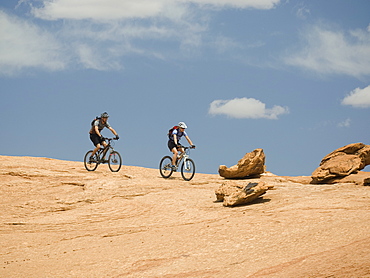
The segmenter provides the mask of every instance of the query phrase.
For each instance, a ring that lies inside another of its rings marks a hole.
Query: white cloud
[[[342,100],[342,104],[344,105],[348,105],[352,106],[356,108],[369,108],[370,106],[370,85],[363,89],[357,88],[355,90],[351,91],[349,95],[348,95]]]
[[[67,0],[43,0],[41,7],[32,7],[32,14],[37,17],[48,20],[67,19],[82,19],[107,20],[137,18],[169,17],[178,16],[182,16],[186,13],[188,4],[192,3],[201,6],[210,6],[220,8],[227,7],[238,8],[271,9],[280,3],[280,0],[130,0],[123,1],[121,0]]]
[[[78,20],[83,19],[108,20],[134,18],[145,18],[158,16],[160,14],[169,6],[171,6],[171,0],[134,0],[130,1],[114,0],[78,0],[80,1],[72,0],[44,0],[41,7],[32,7],[32,14],[36,17],[48,20],[67,19],[71,19]]]
[[[113,59],[110,58],[110,56],[115,56],[111,54],[109,57],[102,55],[93,48],[92,49],[89,45],[83,44],[82,44],[75,47],[78,55],[80,64],[82,64],[84,68],[90,69],[101,70],[119,69],[122,67],[118,62]]]
[[[35,67],[44,68],[50,70],[59,70],[65,67],[63,52],[60,44],[48,33],[42,30],[36,26],[8,15],[1,11],[0,12],[0,74],[12,75],[23,68],[30,67]]]
[[[218,53],[223,53],[228,51],[232,49],[241,49],[242,47],[243,46],[239,43],[230,38],[223,36],[219,35],[221,36],[216,37],[213,43],[214,48],[215,48]]]
[[[256,119],[260,118],[273,119],[277,119],[279,115],[290,113],[287,107],[284,107],[275,105],[272,109],[267,109],[265,104],[260,101],[253,98],[236,98],[231,100],[215,100],[210,104],[209,111],[209,115],[225,115],[234,118],[245,118]]]
[[[343,121],[338,124],[339,127],[350,127],[351,121],[350,117],[349,119],[348,117],[347,119]]]
[[[202,15],[198,17],[197,11],[191,11],[183,4],[170,0],[142,0],[128,1],[114,0],[98,1],[94,0],[84,1],[55,0],[43,1],[40,6],[37,1],[19,1],[17,8],[23,5],[29,5],[34,16],[41,19],[54,20],[63,19],[51,24],[44,24],[46,21],[36,21],[39,25],[2,13],[0,29],[0,48],[8,50],[0,52],[4,57],[0,62],[0,66],[3,70],[10,71],[14,68],[22,69],[30,64],[35,67],[42,67],[55,70],[70,66],[101,70],[114,70],[123,68],[124,57],[128,55],[137,55],[162,59],[169,56],[180,57],[179,52],[185,54],[202,46],[203,42],[203,35],[207,30],[207,20],[202,19]],[[163,41],[171,47],[171,51],[163,45]],[[10,56],[8,49],[12,49],[15,54]],[[150,39],[150,44],[144,43]]]
[[[300,67],[324,74],[342,74],[356,77],[358,78],[370,75],[370,33],[366,30],[355,30],[351,31],[347,34],[341,31],[334,31],[318,26],[314,26],[307,30],[302,34],[304,47],[299,51],[290,55],[284,60],[287,64]]]
[[[244,8],[265,9],[271,9],[273,8],[280,3],[280,0],[181,0],[184,2],[192,2],[196,4],[205,5],[209,5],[213,6],[220,7],[228,6],[236,8]]]
[[[245,9],[272,9],[282,0],[124,0],[19,0],[16,9],[20,11],[28,7],[31,11],[27,14],[35,17],[25,20],[0,11],[0,73],[10,74],[27,67],[43,68],[49,70],[61,70],[71,66],[102,70],[118,69],[123,68],[124,57],[128,55],[139,55],[158,59],[177,58],[197,54],[207,42],[218,51],[222,52],[241,47],[236,42],[219,34],[218,38],[207,37],[210,19],[209,14],[209,8],[214,10],[230,8]],[[51,25],[48,21],[54,21]]]
[[[297,11],[296,12],[296,16],[301,19],[306,19],[310,14],[311,13],[309,8],[306,7],[303,3],[299,3],[296,7]]]

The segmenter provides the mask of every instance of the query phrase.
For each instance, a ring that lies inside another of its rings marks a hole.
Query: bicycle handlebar
[[[196,147],[194,146],[195,147],[189,146],[185,146],[187,147],[180,145],[179,144],[178,148],[183,148],[185,150],[189,149],[193,149]]]
[[[115,140],[119,140],[116,138],[107,138],[103,137],[103,140],[106,141],[111,142],[109,141]]]

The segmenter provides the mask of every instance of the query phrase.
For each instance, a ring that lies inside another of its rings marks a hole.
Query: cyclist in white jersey
[[[184,122],[180,122],[177,129],[174,128],[171,134],[169,134],[168,148],[169,148],[172,153],[173,151],[172,163],[172,167],[175,171],[176,169],[176,161],[178,154],[178,152],[182,153],[185,151],[184,150],[179,142],[180,141],[182,136],[184,136],[193,149],[195,146],[185,131],[187,127],[185,123]]]

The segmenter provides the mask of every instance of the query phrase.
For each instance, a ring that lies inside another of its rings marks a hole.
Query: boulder
[[[370,186],[370,178],[365,178],[363,181],[363,185],[366,186]]]
[[[331,180],[327,183],[350,183],[358,185],[369,186],[370,186],[370,172],[358,171],[358,172],[345,177],[340,178]]]
[[[228,179],[248,178],[253,177],[259,176],[265,172],[265,157],[263,149],[257,149],[249,153],[246,153],[243,158],[239,160],[237,164],[229,168],[224,165],[219,166],[219,170],[218,171],[221,176]]]
[[[216,196],[218,202],[223,202],[223,206],[234,206],[246,204],[251,202],[255,200],[265,193],[269,189],[273,188],[273,186],[266,186],[264,182],[251,182],[247,183],[243,182],[227,181],[222,184],[215,192]]]
[[[364,168],[370,164],[370,145],[366,145],[362,143],[353,143],[340,148],[332,152],[327,155],[322,159],[319,167],[313,172],[311,176],[312,180],[311,183],[317,184],[322,183],[328,183],[333,180],[337,181],[342,178],[356,173]]]

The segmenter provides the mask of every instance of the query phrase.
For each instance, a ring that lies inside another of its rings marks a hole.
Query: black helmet
[[[105,112],[101,114],[101,118],[108,118],[109,116],[107,112]]]

